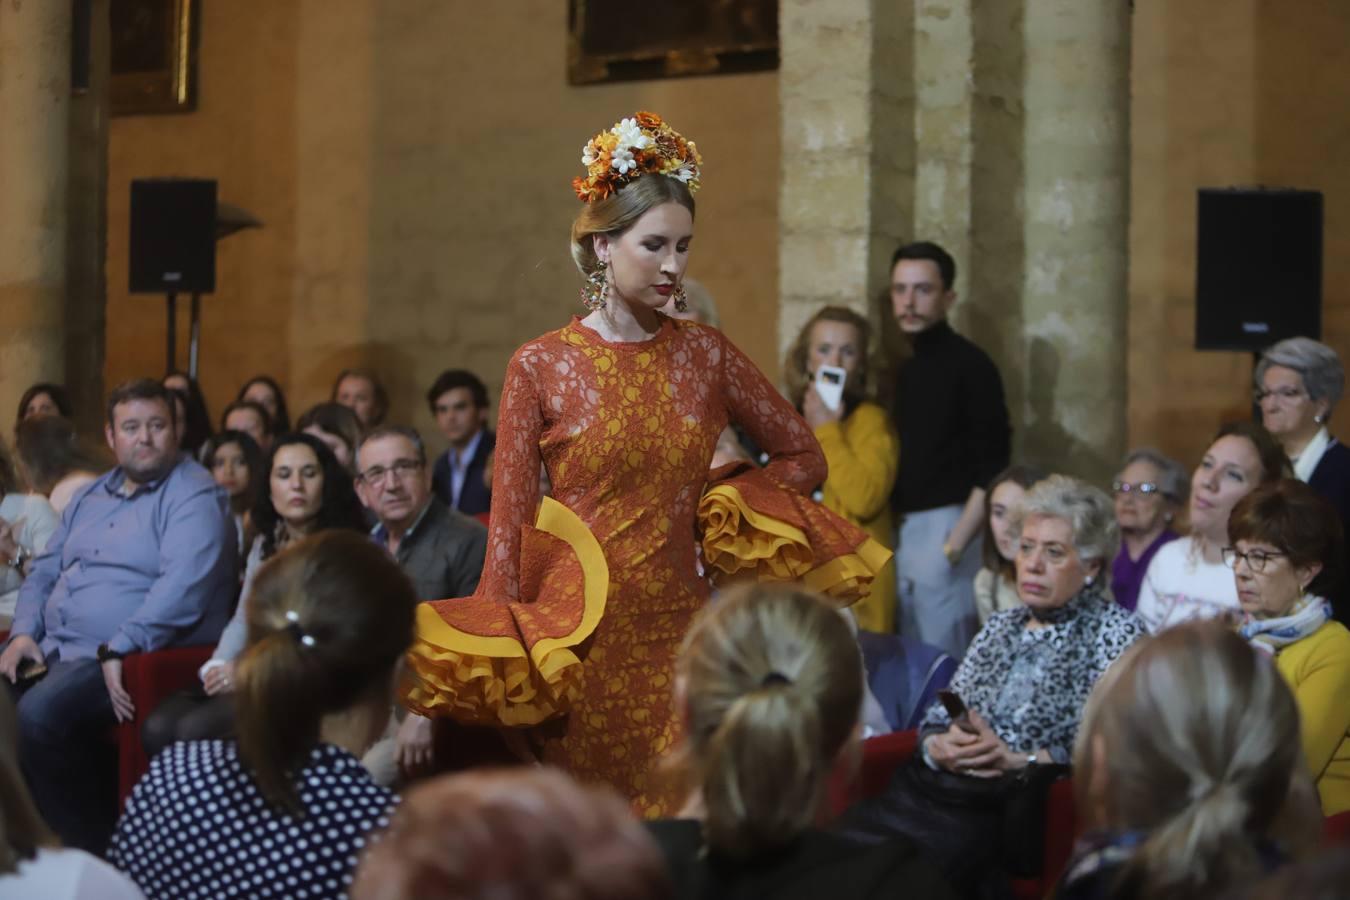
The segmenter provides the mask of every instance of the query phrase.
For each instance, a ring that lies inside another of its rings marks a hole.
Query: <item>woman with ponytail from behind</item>
[[[372,831],[385,827],[396,797],[373,781],[359,759],[385,729],[400,660],[411,642],[417,597],[410,582],[384,550],[355,532],[331,530],[307,538],[282,551],[259,570],[247,608],[247,645],[237,665],[236,741],[180,741],[160,754],[133,793],[116,831],[110,857],[151,898],[286,897],[345,898],[358,854]]]
[[[1297,706],[1277,668],[1224,625],[1211,621],[1182,624],[1135,646],[1099,682],[1086,708],[1074,756],[1078,812],[1088,829],[1057,891],[1059,900],[1204,900],[1250,884],[1317,841],[1321,820],[1315,794],[1303,764]]]
[[[681,818],[653,822],[649,826],[666,854],[679,899],[831,897],[837,899],[904,896],[942,899],[953,895],[936,871],[918,858],[916,847],[904,837],[869,847],[812,827],[819,817],[831,771],[839,761],[856,758],[864,674],[857,645],[845,619],[820,596],[791,584],[740,585],[723,593],[692,627],[677,664],[676,705],[684,720],[683,762],[691,791]]]

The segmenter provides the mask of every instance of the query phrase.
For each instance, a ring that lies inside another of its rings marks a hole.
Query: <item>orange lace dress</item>
[[[651,765],[675,745],[676,720],[671,695],[674,660],[691,619],[709,599],[710,587],[696,565],[696,517],[703,502],[705,537],[704,552],[715,569],[842,582],[865,582],[880,558],[861,532],[836,531],[814,518],[817,507],[799,499],[826,479],[825,459],[811,431],[756,367],[716,329],[670,319],[646,342],[610,343],[574,318],[570,325],[523,345],[510,360],[503,391],[495,455],[489,550],[479,588],[472,597],[422,603],[403,690],[404,703],[415,712],[483,725],[527,726],[541,758],[585,780],[609,783],[631,798],[639,812],[650,817],[674,813],[672,786]],[[729,420],[739,424],[772,456],[768,466],[704,496],[717,437]],[[540,461],[551,479],[553,497],[539,501]],[[828,561],[811,554],[810,541],[834,541]],[[771,517],[757,514],[753,506],[770,508]]]

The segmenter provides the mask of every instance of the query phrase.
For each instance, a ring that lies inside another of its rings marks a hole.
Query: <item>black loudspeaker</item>
[[[130,210],[130,253],[129,280],[131,293],[212,293],[215,286],[215,268],[217,185],[216,180],[179,179],[132,180]]]
[[[1319,191],[1242,189],[1202,189],[1198,191],[1195,349],[1258,352],[1280,340],[1297,335],[1320,339],[1321,317],[1323,196]]]

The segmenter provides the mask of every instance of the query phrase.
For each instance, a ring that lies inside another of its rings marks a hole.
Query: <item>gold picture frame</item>
[[[660,78],[735,73],[778,69],[778,0],[680,0],[674,3],[635,3],[630,0],[569,0],[568,80],[575,85]]]
[[[111,57],[110,102],[112,115],[134,115],[190,112],[196,108],[195,39],[197,0],[110,0]]]

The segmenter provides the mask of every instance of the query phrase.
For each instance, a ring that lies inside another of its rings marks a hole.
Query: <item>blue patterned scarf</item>
[[[1267,654],[1273,656],[1286,646],[1310,636],[1324,625],[1332,616],[1331,604],[1326,599],[1312,595],[1307,595],[1298,601],[1287,616],[1277,618],[1257,619],[1248,614],[1239,630],[1240,635],[1255,647]]]

